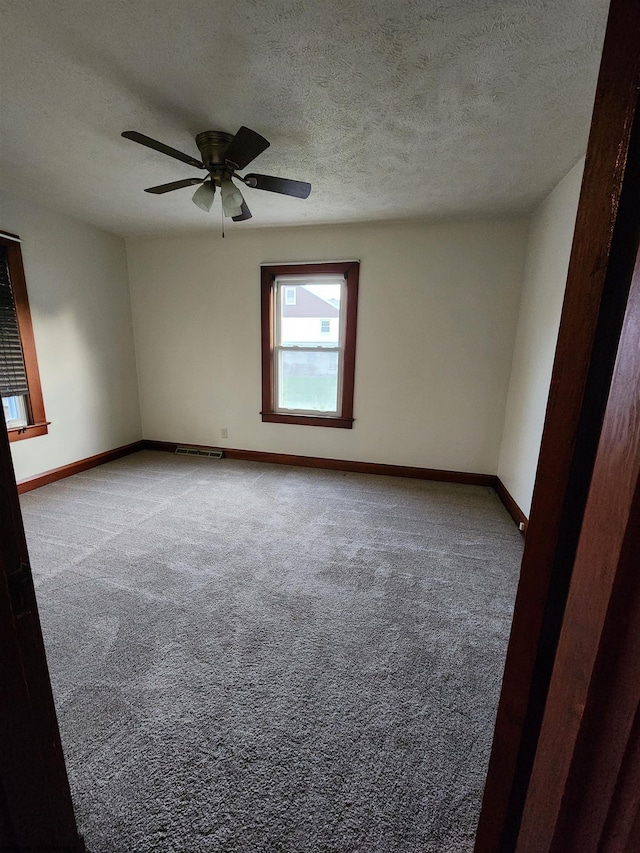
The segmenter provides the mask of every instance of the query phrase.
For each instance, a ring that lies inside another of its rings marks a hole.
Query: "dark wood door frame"
[[[640,843],[632,847],[629,842],[640,814],[640,776],[627,771],[640,759],[638,736],[640,720],[640,255],[639,251],[574,566],[567,603],[518,842],[518,853],[535,853],[548,850],[553,853],[640,850]]]
[[[77,830],[54,706],[31,574],[7,432],[3,420],[0,430],[0,795],[0,850],[32,851],[41,850],[83,853],[84,844]]]
[[[640,233],[640,120],[637,109],[640,84],[640,4],[635,0],[612,0],[602,57],[543,437],[492,749],[476,842],[475,853],[510,853],[516,849],[562,624],[629,294]],[[546,853],[548,847],[538,847],[536,853]]]

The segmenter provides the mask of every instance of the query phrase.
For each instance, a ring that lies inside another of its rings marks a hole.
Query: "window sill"
[[[352,429],[354,420],[353,418],[346,418],[334,416],[299,415],[268,412],[261,412],[262,422],[292,424],[333,428]]]
[[[43,422],[21,427],[17,427],[8,429],[9,442],[18,441],[46,434],[48,433],[48,426],[50,422]]]

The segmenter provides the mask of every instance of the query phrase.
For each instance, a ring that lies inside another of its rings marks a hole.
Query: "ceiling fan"
[[[235,135],[219,131],[205,131],[197,135],[195,141],[201,156],[200,160],[135,131],[124,131],[122,136],[200,169],[208,171],[207,177],[193,177],[144,189],[148,193],[161,194],[189,186],[200,185],[193,195],[193,202],[204,211],[210,211],[213,204],[216,188],[220,189],[224,215],[236,221],[249,220],[252,215],[239,189],[233,182],[234,177],[249,187],[306,199],[312,190],[309,183],[254,173],[241,176],[236,171],[244,168],[271,145],[265,138],[243,125]]]

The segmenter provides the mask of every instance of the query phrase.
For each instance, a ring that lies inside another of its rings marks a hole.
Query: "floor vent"
[[[221,459],[224,455],[224,451],[220,449],[212,449],[178,446],[175,451],[176,455],[194,456]]]

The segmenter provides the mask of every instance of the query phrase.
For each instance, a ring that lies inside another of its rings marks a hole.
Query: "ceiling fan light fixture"
[[[213,204],[215,193],[215,186],[209,181],[205,181],[195,192],[192,198],[194,204],[205,212],[210,212]]]
[[[240,191],[228,176],[221,179],[221,190],[223,211],[225,216],[232,217],[241,215],[242,211],[243,197]]]
[[[255,173],[243,176],[236,174],[236,170],[242,170],[269,147],[269,142],[259,134],[243,125],[235,135],[219,130],[203,131],[196,136],[196,144],[201,156],[201,160],[136,131],[124,131],[121,136],[206,172],[205,177],[185,178],[145,189],[145,192],[159,195],[171,192],[196,184],[201,184],[192,197],[194,204],[203,211],[211,212],[217,187],[220,187],[223,215],[238,222],[252,219],[252,214],[243,197],[242,193],[232,180],[234,178],[251,188],[304,199],[311,193],[311,183]]]

